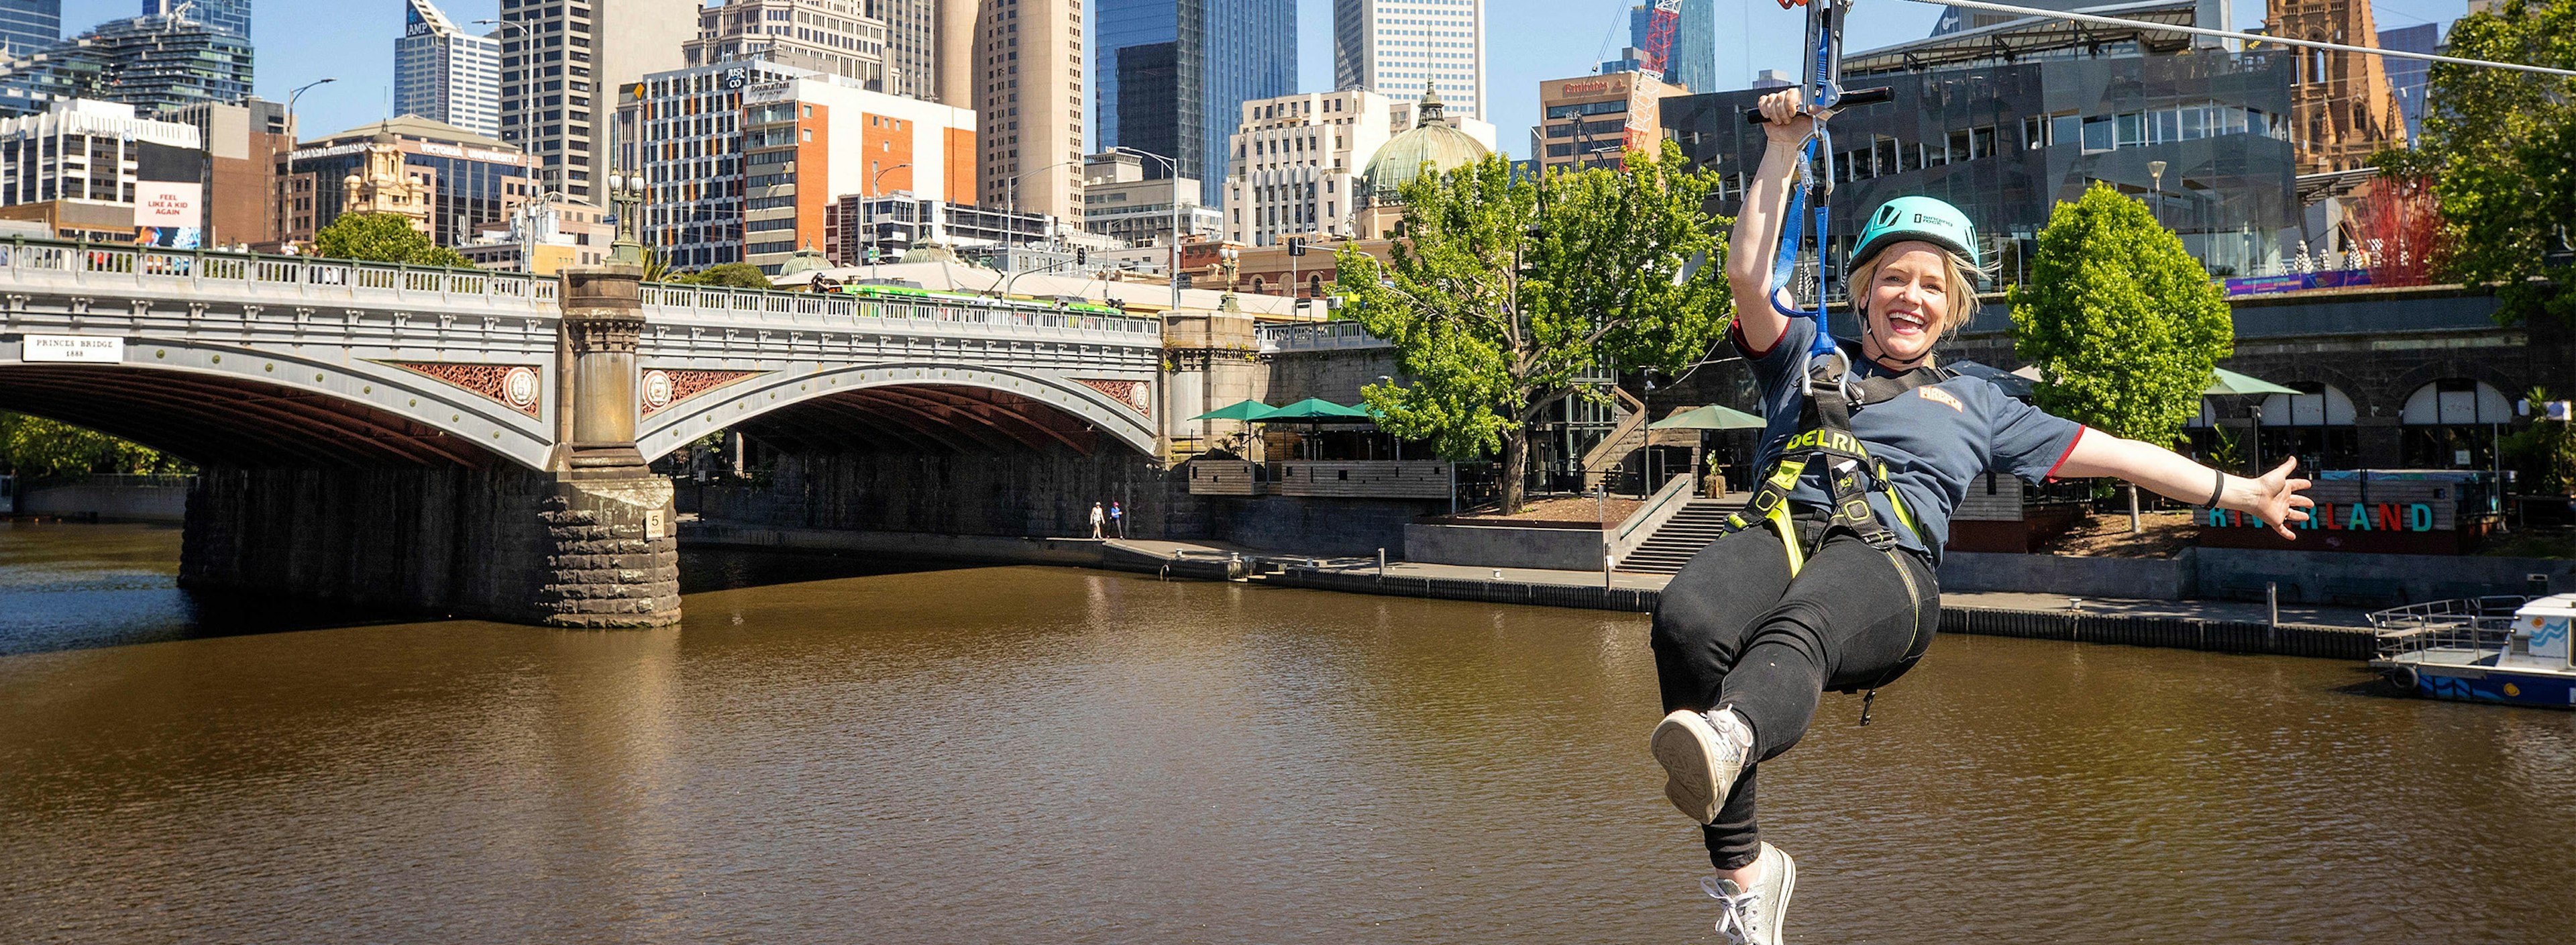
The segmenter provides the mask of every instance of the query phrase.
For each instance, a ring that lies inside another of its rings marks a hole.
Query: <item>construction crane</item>
[[[1655,146],[1650,110],[1658,107],[1659,93],[1676,29],[1681,0],[1654,0],[1644,49],[1639,50],[1639,66],[1632,81],[1623,138],[1623,148],[1633,150],[1652,150]]]

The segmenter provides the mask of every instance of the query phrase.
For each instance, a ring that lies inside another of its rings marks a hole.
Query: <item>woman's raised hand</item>
[[[2313,485],[2309,479],[2290,477],[2299,460],[2292,456],[2260,478],[2237,479],[2244,486],[2229,504],[2238,510],[2255,516],[2289,541],[2297,538],[2288,523],[2306,521],[2310,516],[2304,509],[2313,507],[2314,501],[2299,492]]]
[[[1804,89],[1790,88],[1764,95],[1757,106],[1766,119],[1764,128],[1770,141],[1779,144],[1797,145],[1802,143],[1813,130],[1814,118],[1803,111]]]

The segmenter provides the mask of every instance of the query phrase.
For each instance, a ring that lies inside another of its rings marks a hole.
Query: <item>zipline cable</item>
[[[2554,75],[2576,77],[2576,70],[2472,59],[2392,49],[2356,46],[2318,41],[2101,16],[2085,13],[2049,10],[1972,0],[1910,0],[1918,3],[2044,18],[2166,31],[2279,45],[2304,47],[2441,63],[2505,69]]]

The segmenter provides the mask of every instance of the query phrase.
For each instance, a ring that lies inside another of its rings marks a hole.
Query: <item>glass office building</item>
[[[2269,273],[2280,266],[2279,231],[2299,225],[2290,124],[2292,62],[2287,55],[2194,48],[2186,34],[2023,19],[1846,57],[1845,88],[1891,87],[1894,103],[1849,109],[1832,120],[1834,155],[1830,261],[1838,273],[1863,216],[1891,197],[1927,194],[1965,210],[1986,242],[1986,263],[2005,284],[2024,278],[2024,261],[2055,206],[2099,182],[2148,202],[2163,223],[2180,234],[2187,249],[2216,276]],[[1663,126],[1697,164],[1713,163],[1725,176],[1718,213],[1737,213],[1744,180],[1762,155],[1766,134],[1743,116],[1767,89],[1665,98]],[[2125,8],[2125,17],[2168,15],[2187,25],[2194,6],[2186,2],[2160,8]]]
[[[1179,176],[1201,180],[1201,201],[1211,207],[1220,203],[1230,137],[1238,128],[1242,102],[1289,94],[1296,90],[1296,5],[1294,0],[1099,0],[1093,6],[1097,39],[1094,77],[1099,138],[1104,148],[1134,149],[1175,159]],[[1149,172],[1160,178],[1165,173],[1157,166]]]
[[[205,103],[236,103],[249,96],[252,82],[252,49],[248,40],[185,17],[151,15],[110,21],[32,54],[17,57],[0,66],[0,114],[25,114],[44,111],[52,101],[87,99],[131,104],[144,114]]]
[[[144,0],[140,13],[146,16],[184,14],[186,19],[203,23],[229,35],[247,40],[250,36],[252,0]]]
[[[61,0],[0,0],[0,59],[31,53],[48,47],[60,39]]]
[[[1717,90],[1715,42],[1715,0],[1682,0],[1678,10],[1674,34],[1664,68],[1664,81],[1685,86],[1694,91],[1703,92]],[[1642,50],[1648,47],[1655,5],[1649,3],[1630,8],[1629,48]]]

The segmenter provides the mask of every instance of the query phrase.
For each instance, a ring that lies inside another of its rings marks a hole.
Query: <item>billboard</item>
[[[136,226],[150,228],[197,228],[202,226],[203,185],[194,181],[181,182],[171,181],[141,180],[136,183]]]

